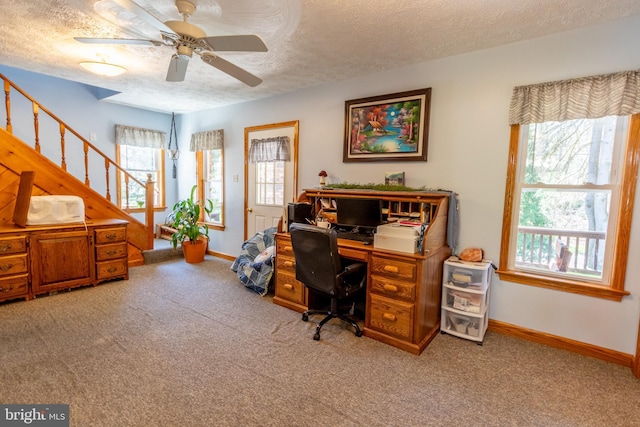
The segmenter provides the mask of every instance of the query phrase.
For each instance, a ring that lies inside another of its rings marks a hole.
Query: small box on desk
[[[419,227],[411,226],[405,226],[394,223],[392,224],[386,224],[377,227],[377,231],[374,237],[374,247],[378,249],[386,249],[408,253],[417,253],[418,247]]]

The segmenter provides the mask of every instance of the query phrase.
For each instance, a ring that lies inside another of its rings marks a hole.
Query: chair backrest
[[[335,230],[321,228],[316,226],[298,223],[293,223],[290,228],[290,234],[295,260],[296,279],[309,288],[331,295],[336,295],[339,284],[338,274],[342,271],[341,260],[338,252],[337,237]]]

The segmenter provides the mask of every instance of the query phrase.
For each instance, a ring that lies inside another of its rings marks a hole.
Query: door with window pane
[[[282,137],[288,137],[289,141],[290,157],[288,161],[277,160],[271,161],[245,162],[245,239],[272,226],[277,226],[283,214],[285,206],[297,198],[297,159],[298,121],[245,128],[245,152],[248,157],[251,141]]]

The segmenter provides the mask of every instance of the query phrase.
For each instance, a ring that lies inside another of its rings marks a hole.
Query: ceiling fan
[[[252,87],[259,85],[263,81],[256,76],[226,60],[218,56],[215,52],[221,51],[264,52],[268,51],[267,47],[259,36],[251,35],[207,36],[203,30],[187,21],[196,9],[195,3],[188,0],[177,0],[175,4],[178,11],[183,17],[183,21],[170,21],[162,22],[133,1],[129,0],[111,0],[138,16],[143,21],[159,30],[160,34],[158,39],[147,40],[143,39],[109,38],[94,38],[74,37],[77,41],[85,43],[110,44],[136,44],[158,46],[170,46],[175,48],[175,52],[172,56],[167,73],[166,80],[172,82],[184,81],[189,60],[194,53],[200,56],[203,61],[208,64]]]

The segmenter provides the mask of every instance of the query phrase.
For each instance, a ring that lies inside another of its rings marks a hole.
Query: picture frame
[[[384,180],[385,185],[404,186],[405,184],[405,173],[403,172],[386,172],[385,175],[385,182]]]
[[[431,88],[416,90],[345,101],[345,128],[343,162],[394,161],[426,161],[427,157]]]

